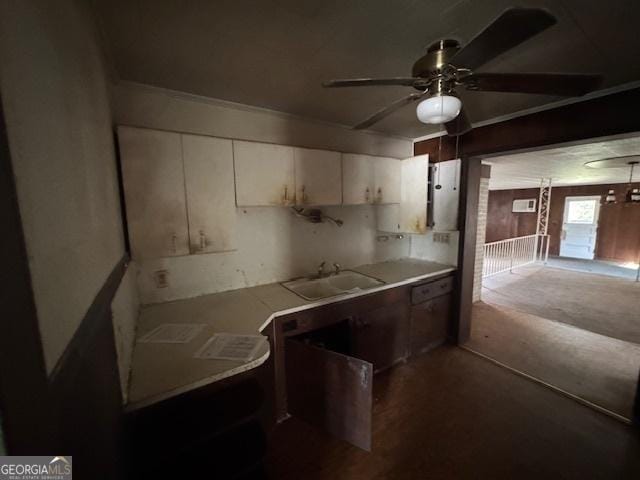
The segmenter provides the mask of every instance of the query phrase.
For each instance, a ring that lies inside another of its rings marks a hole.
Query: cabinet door
[[[400,219],[401,231],[408,233],[415,233],[422,234],[426,233],[427,223],[427,203],[428,181],[428,155],[420,155],[403,160],[401,176],[402,180],[402,195],[400,213]]]
[[[227,251],[234,249],[236,216],[235,207],[233,156],[232,141],[228,140],[202,136],[182,135],[183,156],[185,177],[190,244],[190,253],[203,253]]]
[[[374,195],[373,186],[374,182],[373,163],[373,158],[365,155],[351,154],[342,154],[343,174],[343,203],[348,205],[369,204],[373,203],[374,199]]]
[[[295,201],[294,162],[293,147],[233,140],[237,206],[274,206],[293,205]]]
[[[387,368],[401,360],[406,358],[408,354],[409,336],[409,306],[404,301],[378,308],[357,316],[353,319],[352,346],[352,355],[372,363],[376,372]]]
[[[422,234],[426,233],[427,217],[428,167],[428,155],[421,155],[400,161],[400,203],[380,206],[377,213],[377,225],[379,230],[385,232]]]
[[[166,257],[189,254],[184,172],[183,167],[180,134],[168,132],[128,127],[118,127],[118,138],[120,149],[128,228],[133,259]]]
[[[450,231],[458,229],[459,188],[460,176],[460,160],[457,159],[435,164],[434,175],[435,184],[441,186],[441,188],[433,190],[433,201],[434,221],[433,228],[438,231]]]
[[[447,294],[432,299],[423,303],[413,306],[411,310],[411,354],[418,354],[431,350],[445,342],[448,334],[452,310],[452,294]]]
[[[373,366],[368,362],[290,338],[285,340],[285,352],[287,403],[289,413],[369,452],[371,448],[372,414],[372,396]]]
[[[374,202],[380,204],[396,204],[401,202],[401,161],[393,158],[376,157],[372,159],[374,168]]]
[[[341,154],[337,152],[310,149],[294,148],[295,168],[296,201],[297,205],[340,205],[342,201],[342,171]]]

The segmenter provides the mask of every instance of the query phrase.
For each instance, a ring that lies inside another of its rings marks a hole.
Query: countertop
[[[137,338],[141,337],[163,323],[189,323],[206,325],[194,340],[185,344],[137,343],[134,348],[129,391],[128,411],[140,408],[257,367],[266,361],[269,356],[269,344],[265,342],[255,359],[247,362],[224,360],[205,360],[194,358],[194,354],[215,333],[258,334],[276,317],[396,287],[454,271],[456,267],[415,259],[402,259],[366,265],[348,269],[382,280],[385,284],[375,288],[315,301],[307,301],[277,283],[218,293],[143,307],[138,321]]]

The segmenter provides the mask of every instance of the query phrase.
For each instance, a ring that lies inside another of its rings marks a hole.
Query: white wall
[[[434,242],[434,231],[430,230],[424,235],[411,235],[410,257],[451,265],[457,265],[458,259],[459,231],[448,231],[444,233],[449,235],[449,243]]]
[[[139,284],[142,303],[153,303],[285,280],[314,272],[322,261],[326,261],[328,270],[335,261],[344,268],[409,256],[409,238],[384,242],[376,242],[376,215],[374,206],[327,207],[324,212],[345,222],[341,228],[330,223],[312,224],[294,216],[290,209],[275,207],[259,207],[238,209],[237,235],[239,248],[234,252],[177,257],[144,261],[139,264]],[[165,288],[155,288],[153,272],[167,269],[169,286]]]
[[[85,2],[69,0],[50,1],[24,0],[0,2],[0,85],[18,196],[47,371],[51,372],[102,285],[124,252],[108,94],[101,53],[97,45],[95,32]]]
[[[362,264],[409,256],[409,238],[382,243],[376,242],[376,208],[371,206],[327,207],[326,213],[344,220],[343,228],[328,223],[314,225],[294,216],[290,209],[274,207],[237,209],[237,250],[233,252],[142,261],[139,265],[138,283],[142,303],[153,303],[284,280],[314,271],[321,261],[338,262],[345,268]],[[112,94],[115,123],[215,136],[404,158],[412,156],[412,141],[353,130],[280,113],[133,84],[123,83],[114,86]],[[159,270],[167,270],[169,287],[156,289],[153,273]]]
[[[122,82],[113,87],[112,94],[113,115],[117,124],[145,127],[221,137],[348,152],[405,158],[413,155],[413,144],[411,139],[386,136],[370,132],[356,131],[349,128],[303,118],[269,110],[186,94],[132,83]]]
[[[118,357],[118,363],[123,399],[123,403],[127,403],[128,391],[128,387],[133,351],[135,340],[136,325],[140,307],[140,303],[136,281],[136,269],[130,264],[114,297],[111,307],[114,332]]]

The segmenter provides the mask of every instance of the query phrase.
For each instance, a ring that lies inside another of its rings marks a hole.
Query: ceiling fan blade
[[[444,125],[448,135],[451,136],[457,136],[462,135],[468,132],[472,129],[472,125],[470,123],[463,107],[457,117],[449,122],[445,123]]]
[[[599,88],[604,78],[600,75],[570,74],[506,73],[479,73],[467,76],[461,81],[466,85],[468,90],[477,91],[511,92],[571,96],[581,96]]]
[[[458,51],[451,61],[455,65],[473,70],[492,59],[518,45],[553,25],[557,22],[556,18],[545,10],[533,8],[512,8],[507,10],[467,44]]]
[[[364,129],[376,123],[385,117],[406,105],[415,101],[422,97],[427,93],[415,93],[398,100],[374,114],[362,122],[361,122],[353,127],[355,129]]]
[[[415,82],[421,80],[420,78],[408,77],[395,77],[391,78],[367,78],[347,79],[331,80],[323,83],[323,87],[327,88],[344,87],[369,86],[399,85],[402,86],[413,86]]]

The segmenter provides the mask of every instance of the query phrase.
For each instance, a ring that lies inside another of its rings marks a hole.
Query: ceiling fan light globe
[[[448,122],[457,117],[461,110],[462,104],[457,97],[449,95],[439,95],[427,98],[418,104],[416,112],[418,120],[423,123],[430,124],[439,124]]]

